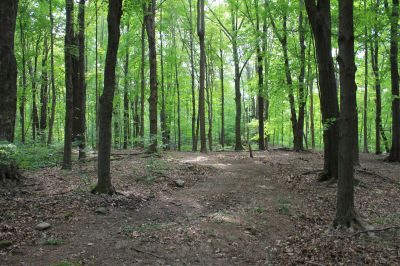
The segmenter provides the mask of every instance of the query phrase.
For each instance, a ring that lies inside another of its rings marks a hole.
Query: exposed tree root
[[[105,194],[112,195],[116,193],[116,191],[114,187],[113,186],[109,186],[101,185],[97,184],[95,188],[91,191],[91,193],[96,194]]]
[[[352,237],[360,235],[366,233],[370,233],[386,231],[394,229],[395,230],[399,230],[400,228],[400,226],[391,226],[387,227],[378,229],[369,229],[357,232],[350,236]]]
[[[359,231],[363,231],[371,229],[371,226],[368,225],[363,222],[357,215],[353,214],[350,214],[345,217],[336,217],[333,223],[333,228],[341,230],[346,229],[344,230],[349,230],[352,232]]]
[[[337,177],[332,176],[331,173],[328,172],[324,170],[318,175],[318,182],[324,182],[329,181],[331,185],[332,181],[334,183],[336,183],[337,179]]]

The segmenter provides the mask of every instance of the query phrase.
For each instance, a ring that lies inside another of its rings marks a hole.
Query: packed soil
[[[330,227],[335,216],[336,184],[317,183],[318,172],[323,166],[323,156],[317,152],[296,153],[288,150],[275,150],[263,152],[254,152],[254,158],[249,158],[248,152],[210,152],[206,154],[190,153],[164,152],[156,156],[150,156],[138,150],[114,151],[112,159],[112,174],[113,182],[118,193],[112,196],[94,195],[89,192],[96,183],[96,158],[94,154],[84,162],[74,164],[73,171],[63,171],[58,168],[47,168],[23,173],[25,177],[18,185],[0,187],[0,265],[251,265],[266,264],[271,265],[346,265],[351,264],[400,265],[400,164],[385,163],[382,156],[361,154],[361,166],[357,167],[356,208],[368,231],[335,230]],[[52,226],[46,230],[37,230],[35,225],[45,221]]]

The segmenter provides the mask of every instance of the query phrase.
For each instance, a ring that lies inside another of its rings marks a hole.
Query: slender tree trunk
[[[221,90],[221,133],[220,141],[222,148],[223,149],[224,149],[225,141],[225,100],[224,81],[224,64],[223,57],[222,44],[220,47],[220,70]],[[220,33],[220,43],[222,43],[222,37]]]
[[[264,127],[264,82],[263,77],[264,79],[263,68],[263,56],[261,52],[261,39],[258,35],[258,40],[256,49],[257,53],[257,63],[258,85],[258,93],[257,97],[258,103],[258,133],[259,137],[258,142],[259,150],[265,150],[265,141],[264,134],[265,136]],[[256,25],[257,35],[261,34],[260,33],[260,19],[259,4],[258,0],[256,0]]]
[[[298,146],[294,149],[299,151],[304,150],[303,142],[304,136],[304,122],[306,102],[305,79],[305,52],[306,48],[305,41],[305,29],[303,23],[303,7],[304,5],[303,0],[300,0],[299,30],[300,50],[300,72],[298,80],[299,84],[299,107],[297,124],[297,128],[295,132],[296,133],[295,137],[296,139],[295,144]]]
[[[127,39],[126,48],[125,60],[124,71],[124,134],[123,149],[128,149],[129,129],[130,125],[129,124],[129,95],[128,91],[129,81],[128,74],[129,76],[128,70],[129,72],[129,38]],[[129,33],[129,22],[128,20],[127,29],[127,33]]]
[[[199,83],[200,81],[199,88],[199,114],[198,114],[200,122],[200,141],[201,145],[200,152],[207,152],[206,139],[205,116],[205,66],[206,62],[205,45],[205,29],[204,6],[204,0],[198,0],[197,12],[198,16],[197,25],[197,33],[199,38],[200,46],[200,68]]]
[[[64,145],[63,163],[62,168],[65,170],[71,170],[72,166],[71,160],[72,154],[72,134],[73,112],[73,78],[72,61],[73,29],[73,20],[74,4],[73,0],[66,0],[66,20],[65,43],[64,49],[65,55],[65,73],[66,91],[65,122]]]
[[[164,60],[163,43],[162,24],[163,16],[162,7],[160,7],[160,19],[159,23],[160,27],[159,31],[160,45],[160,57],[161,79],[161,106],[160,119],[162,138],[163,148],[169,151],[170,147],[170,146],[168,142],[169,139],[168,134],[167,124],[166,113],[166,106],[165,93],[164,72]]]
[[[143,142],[144,132],[144,122],[145,102],[145,28],[146,30],[144,21],[142,24],[141,35],[141,79],[141,86],[140,95],[141,93],[140,102],[140,111],[141,109],[140,116],[140,134],[139,134],[142,139],[141,142]]]
[[[317,55],[320,91],[322,122],[324,126],[323,136],[324,144],[324,172],[320,177],[320,181],[324,181],[331,178],[336,179],[338,168],[338,143],[339,139],[338,128],[338,121],[339,111],[337,95],[337,89],[333,61],[331,53],[332,49],[331,40],[331,24],[330,1],[326,1],[318,0],[317,6],[314,0],[305,0],[306,9],[308,14],[308,18],[314,35]]]
[[[391,75],[392,99],[392,144],[388,161],[393,162],[400,162],[400,102],[399,83],[399,79],[398,46],[398,35],[399,7],[399,0],[393,0],[392,12],[391,17],[391,30],[390,53]]]
[[[350,227],[354,224],[359,225],[356,214],[354,204],[354,155],[353,151],[356,145],[354,135],[354,131],[357,127],[356,119],[356,92],[355,75],[356,69],[354,55],[354,39],[353,16],[353,1],[345,0],[339,0],[339,55],[338,60],[340,68],[341,107],[340,114],[340,130],[338,179],[336,216],[334,222],[334,226],[345,228]]]
[[[42,142],[45,142],[45,131],[47,127],[47,114],[48,92],[48,82],[47,65],[48,53],[47,36],[45,36],[44,39],[44,48],[42,60],[41,79],[40,100],[40,113],[39,130],[39,134]]]
[[[189,0],[189,22],[190,26],[189,33],[190,37],[189,41],[190,47],[190,53],[191,75],[191,80],[192,102],[192,117],[191,124],[192,128],[191,132],[192,136],[192,151],[197,151],[197,145],[196,124],[196,114],[195,81],[195,75],[194,54],[194,47],[193,34],[194,36],[193,29],[193,17],[192,4],[192,0]]]
[[[37,83],[36,81],[37,71],[38,53],[40,38],[38,38],[36,44],[35,49],[34,66],[33,68],[30,61],[28,61],[28,69],[31,80],[32,92],[32,137],[33,141],[36,141],[36,135],[37,135],[36,131],[39,127],[39,121],[37,105],[36,98],[36,87]]]
[[[108,25],[108,44],[106,56],[106,61],[104,73],[104,88],[103,93],[100,98],[99,144],[98,165],[98,182],[93,191],[94,193],[113,194],[115,191],[111,181],[110,168],[111,140],[112,138],[111,129],[114,93],[116,85],[115,73],[120,35],[120,22],[122,14],[122,0],[109,0],[108,15],[107,19]]]
[[[20,98],[20,106],[21,138],[21,142],[25,144],[25,114],[26,94],[27,81],[26,78],[26,41],[23,27],[22,22],[22,15],[21,13],[19,22],[20,30],[20,39],[21,43],[22,59],[22,87],[23,89],[22,94]]]
[[[157,152],[157,113],[158,95],[157,72],[157,62],[156,47],[155,24],[156,0],[151,0],[151,2],[145,6],[145,22],[148,39],[149,51],[150,73],[150,86],[149,109],[150,131],[150,144],[148,148],[148,152],[151,153]]]
[[[364,86],[364,105],[363,124],[364,131],[363,138],[363,150],[366,154],[367,153],[369,152],[368,145],[368,84],[368,34],[368,30],[367,25],[365,25],[364,30],[364,39],[365,37],[364,44],[365,53],[364,72],[365,77]],[[364,0],[364,13],[366,16],[367,12],[367,2],[368,1]]]
[[[56,109],[57,97],[55,85],[55,80],[54,59],[54,22],[53,15],[52,0],[49,0],[49,8],[50,26],[51,30],[50,35],[50,49],[51,55],[50,59],[51,69],[51,93],[52,97],[51,108],[51,113],[49,123],[49,127],[48,138],[47,142],[49,145],[52,144],[53,132],[54,123],[55,119],[55,113]]]

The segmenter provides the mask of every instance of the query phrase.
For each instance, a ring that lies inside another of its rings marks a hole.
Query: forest
[[[0,0],[0,265],[260,265],[395,265],[400,264],[400,126],[399,59],[399,0],[25,0]]]

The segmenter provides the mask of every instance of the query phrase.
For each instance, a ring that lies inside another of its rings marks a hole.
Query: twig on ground
[[[396,225],[398,226],[391,226],[383,228],[377,229],[372,229],[360,231],[353,234],[350,236],[352,237],[362,234],[366,233],[375,232],[380,232],[389,230],[393,229],[397,230],[400,229],[400,225]]]

